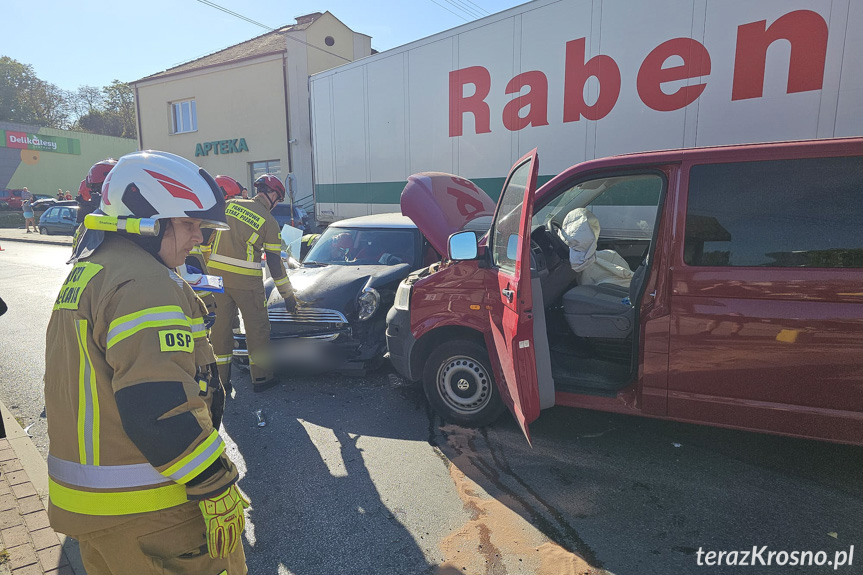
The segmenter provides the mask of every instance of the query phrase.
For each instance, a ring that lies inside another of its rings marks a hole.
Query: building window
[[[863,157],[837,157],[731,163],[694,166],[691,170],[684,247],[684,261],[689,265],[700,266],[815,267],[824,268],[863,268],[863,236],[860,232],[862,215],[860,192],[863,179]]]
[[[251,180],[252,185],[249,188],[251,198],[255,195],[254,182],[257,178],[265,174],[271,174],[277,177],[281,180],[280,161],[278,160],[271,160],[267,161],[253,162],[249,164]]]
[[[195,99],[178,102],[174,102],[170,104],[171,108],[172,124],[172,133],[176,134],[180,133],[193,132],[198,131],[197,123],[196,104]]]

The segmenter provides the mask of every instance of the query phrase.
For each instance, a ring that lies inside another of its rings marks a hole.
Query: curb
[[[27,238],[8,237],[0,235],[0,245],[4,242],[9,241],[26,243],[39,244],[56,245],[63,246],[72,247],[72,241],[65,242],[57,240],[39,240]]]
[[[48,491],[48,477],[47,464],[27,433],[20,426],[14,416],[4,404],[0,401],[0,407],[6,432],[6,438],[14,451],[34,487],[47,511]],[[56,533],[73,572],[77,575],[87,575],[81,559],[77,541],[60,533]]]

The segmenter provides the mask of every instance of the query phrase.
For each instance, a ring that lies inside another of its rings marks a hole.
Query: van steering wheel
[[[563,238],[563,231],[561,225],[553,219],[550,219],[546,224],[547,235],[550,239],[553,251],[561,258],[565,259],[569,257],[569,247]]]

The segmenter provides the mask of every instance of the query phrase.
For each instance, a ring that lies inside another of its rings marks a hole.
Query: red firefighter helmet
[[[286,191],[284,186],[278,177],[271,174],[265,174],[255,180],[254,185],[258,193],[274,192],[278,195],[279,199],[278,201],[281,202],[285,200]]]
[[[91,200],[91,196],[89,188],[86,179],[81,181],[79,188],[78,193],[84,200],[89,201]]]
[[[116,159],[110,158],[105,160],[98,162],[91,167],[85,181],[92,191],[99,191],[108,174],[117,163]]]
[[[236,180],[229,176],[222,175],[218,175],[214,177],[216,182],[224,194],[226,200],[235,197],[240,196],[243,188]]]

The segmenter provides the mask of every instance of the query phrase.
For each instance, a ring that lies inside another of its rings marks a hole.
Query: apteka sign
[[[243,151],[248,152],[249,150],[245,138],[239,138],[237,139],[216,141],[210,142],[205,142],[196,144],[195,157],[208,156],[211,151],[217,155],[224,154],[238,153]]]

